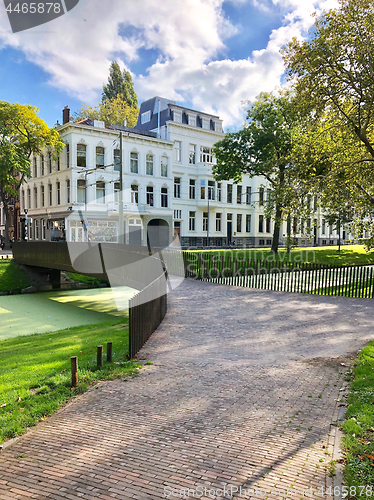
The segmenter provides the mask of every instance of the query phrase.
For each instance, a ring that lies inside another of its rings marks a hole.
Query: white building
[[[251,179],[246,175],[238,186],[231,181],[215,182],[212,173],[213,158],[211,152],[212,146],[224,136],[221,120],[216,116],[182,107],[166,99],[155,97],[141,104],[138,122],[135,128],[113,126],[106,128],[103,122],[85,120],[79,123],[69,123],[69,110],[65,107],[62,126],[57,128],[66,146],[58,159],[53,159],[52,152],[46,150],[42,156],[32,158],[31,177],[20,190],[21,214],[28,208],[28,218],[32,220],[28,227],[28,238],[32,240],[51,240],[84,241],[87,236],[90,241],[118,242],[120,146],[119,134],[122,130],[123,142],[122,164],[123,168],[124,228],[127,243],[160,246],[164,246],[174,239],[177,245],[180,241],[183,247],[204,247],[208,242],[212,246],[268,246],[272,243],[273,221],[264,216],[263,210],[267,195],[266,181],[258,177]],[[315,218],[305,221],[305,228],[293,223],[293,235],[300,243],[331,244],[336,243],[336,232],[323,223],[317,208]],[[312,238],[303,238],[300,233],[310,225]],[[286,236],[286,224],[282,224],[281,239]]]

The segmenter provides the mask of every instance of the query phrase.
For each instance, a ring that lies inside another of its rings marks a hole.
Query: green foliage
[[[351,495],[355,498],[367,498],[365,490],[360,492],[360,487],[374,486],[374,389],[374,342],[370,342],[361,352],[355,362],[353,373],[348,372],[352,381],[351,384],[351,390],[348,401],[349,405],[347,410],[346,419],[342,426],[344,433],[344,437],[343,441],[345,457],[345,469],[344,471],[345,483],[352,492],[355,486],[356,488],[358,495]]]
[[[338,9],[327,11],[317,18],[307,41],[301,42],[295,39],[287,45],[283,52],[289,75],[294,81],[296,94],[295,102],[299,111],[304,117],[306,125],[301,132],[303,139],[298,141],[299,146],[295,153],[298,160],[311,175],[311,185],[322,197],[321,203],[331,214],[339,212],[349,212],[349,217],[363,221],[372,213],[374,206],[374,87],[373,82],[374,48],[374,4],[369,0],[340,0]]]
[[[28,277],[25,272],[17,266],[13,260],[0,260],[0,291],[8,291],[26,288],[30,285],[30,281]]]
[[[127,361],[128,349],[128,328],[118,321],[115,322],[77,327],[50,333],[18,337],[0,342],[0,442],[23,433],[31,426],[53,413],[71,398],[83,392],[99,380],[116,378],[136,374],[139,366],[132,361]],[[96,368],[96,353],[97,345],[105,345],[109,341],[113,342],[113,363],[107,363],[104,357],[102,370]],[[70,388],[71,381],[70,356],[78,356],[79,386],[75,389]]]
[[[37,115],[38,109],[28,105],[12,104],[4,101],[0,101],[0,198],[4,204],[6,220],[6,230],[5,232],[6,244],[10,243],[8,231],[9,221],[8,206],[11,198],[17,195],[20,187],[30,173],[30,158],[32,154],[40,154],[43,148],[47,148],[54,151],[57,156],[64,146],[57,131],[49,128],[45,122]]]
[[[138,102],[130,72],[124,70],[122,74],[118,62],[112,61],[110,68],[110,72],[108,80],[108,84],[103,86],[102,102],[105,103],[114,99],[120,96],[125,103],[131,108],[138,110]]]
[[[279,233],[280,225],[291,213],[295,214],[300,208],[300,196],[304,194],[300,176],[293,160],[292,154],[297,133],[297,122],[294,115],[292,99],[289,91],[284,91],[278,94],[261,93],[253,105],[249,106],[247,114],[248,123],[243,129],[233,133],[226,134],[225,138],[214,145],[213,152],[217,159],[217,164],[213,167],[213,172],[217,180],[227,180],[232,179],[236,182],[240,182],[243,174],[247,174],[251,177],[260,176],[269,183],[271,196],[266,203],[265,212],[267,216],[275,215],[275,219],[272,251],[278,252]]]
[[[107,126],[112,125],[123,125],[126,119],[127,126],[132,127],[136,124],[138,116],[138,108],[132,108],[124,101],[120,95],[118,96],[99,103],[99,105],[95,107],[88,106],[87,104],[83,104],[79,110],[74,115],[74,121],[77,122],[88,118],[92,120],[96,120],[103,121]]]

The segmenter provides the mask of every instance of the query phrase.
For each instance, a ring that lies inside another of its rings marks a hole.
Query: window
[[[60,171],[61,167],[60,162],[60,156],[58,156],[57,161],[57,171]]]
[[[222,200],[222,185],[223,184],[219,183],[217,185],[217,201],[221,202]]]
[[[49,172],[51,175],[52,171],[52,154],[50,151],[48,154],[48,166]]]
[[[161,159],[161,176],[163,177],[167,177],[168,175],[168,157],[164,156]]]
[[[191,164],[195,165],[196,163],[196,145],[192,144],[190,144],[189,147],[189,164]]]
[[[120,149],[114,149],[113,156],[113,161],[114,171],[120,171],[121,158]]]
[[[211,163],[212,163],[212,157],[211,148],[202,146],[200,148],[200,162]]]
[[[42,229],[42,239],[45,240],[46,238],[46,222],[43,218],[41,221]]]
[[[22,190],[22,208],[24,212],[25,206],[25,192],[26,191]]]
[[[44,207],[45,205],[45,189],[43,184],[41,187],[41,206]]]
[[[208,198],[211,200],[215,200],[215,182],[213,181],[208,181]]]
[[[49,195],[48,196],[49,202],[49,206],[52,206],[53,202],[52,184],[48,184],[48,191]]]
[[[154,188],[151,186],[147,186],[146,193],[146,202],[149,206],[153,207],[154,205]]]
[[[322,234],[326,234],[326,223],[325,219],[322,219]]]
[[[134,184],[132,185],[131,186],[131,203],[134,204],[138,204],[139,202],[139,190],[138,185]]]
[[[194,179],[190,179],[189,184],[189,199],[195,199],[196,195],[196,181]]]
[[[44,176],[45,171],[44,156],[45,155],[41,155],[41,176]]]
[[[318,209],[317,204],[317,196],[314,196],[314,211],[317,211],[317,207]]]
[[[270,233],[271,231],[271,220],[270,218],[266,218],[266,233]]]
[[[70,145],[68,144],[66,144],[66,167],[69,168],[70,166]]]
[[[228,184],[227,187],[227,203],[232,203],[232,194],[233,188],[232,184]]]
[[[179,141],[175,141],[174,145],[175,157],[175,162],[181,162],[182,160],[182,143]]]
[[[220,213],[216,213],[216,230],[217,232],[221,232],[222,230],[222,214]]]
[[[70,180],[66,180],[66,202],[69,204],[71,201],[71,193],[70,188],[71,190],[70,184]]]
[[[237,214],[237,232],[241,233],[242,231],[242,214]]]
[[[38,204],[38,198],[37,187],[34,187],[34,208],[37,208]]]
[[[119,203],[119,198],[120,186],[120,182],[115,182],[114,185],[114,201],[115,203]]]
[[[60,182],[57,182],[56,185],[56,191],[57,205],[60,205],[61,203],[61,189]]]
[[[311,227],[311,220],[309,217],[307,220],[307,232],[310,233]]]
[[[203,212],[203,231],[208,231],[208,212]]]
[[[29,188],[27,191],[28,209],[29,208],[30,210],[31,206],[31,192]]]
[[[200,195],[201,199],[205,199],[205,180],[201,180],[201,190]]]
[[[130,169],[131,173],[138,173],[139,155],[137,152],[131,152],[130,157]]]
[[[191,231],[195,231],[195,226],[196,212],[192,211],[190,211],[189,214],[189,230]]]
[[[105,202],[105,182],[103,181],[97,181],[96,184],[96,202],[100,204],[104,204]]]
[[[161,188],[161,207],[166,208],[168,207],[168,189],[166,188]]]
[[[270,205],[271,199],[271,190],[269,189],[267,189],[266,197],[267,205]]]
[[[251,216],[252,215],[248,214],[246,216],[246,232],[249,233],[251,232]]]
[[[149,122],[151,119],[151,112],[150,110],[141,114],[141,124],[143,124]]]
[[[177,177],[175,177],[174,180],[174,198],[176,198],[180,199],[181,197],[181,178]]]
[[[174,219],[182,219],[182,211],[180,210],[174,210]]]
[[[37,159],[35,156],[33,159],[34,174],[33,175],[35,179],[38,175],[36,174],[38,173],[37,170]]]
[[[105,160],[105,149],[102,147],[96,147],[96,168],[104,168],[105,163],[104,158]]]
[[[87,163],[86,162],[86,145],[82,144],[78,144],[77,147],[77,166],[82,168],[86,168]]]
[[[252,187],[248,186],[246,188],[246,204],[249,205],[251,204],[251,188]]]
[[[154,156],[151,154],[147,154],[146,157],[146,174],[149,175],[153,176],[154,174]]]
[[[242,203],[241,199],[242,197],[242,187],[241,185],[237,185],[237,204],[241,204]]]
[[[258,231],[261,233],[265,232],[264,231],[264,217],[263,215],[259,215],[259,226]]]
[[[259,190],[259,204],[262,205],[264,204],[264,188],[261,187]]]
[[[311,199],[312,199],[311,195],[308,195],[307,198],[307,206],[308,210],[311,210]]]
[[[39,239],[39,223],[36,219],[35,222],[35,239]]]
[[[80,178],[77,182],[77,203],[85,203],[85,180],[81,179]]]

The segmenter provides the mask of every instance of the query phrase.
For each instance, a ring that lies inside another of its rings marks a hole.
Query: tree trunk
[[[281,219],[282,215],[282,211],[278,204],[277,206],[276,204],[276,212],[275,221],[271,251],[272,253],[277,254],[278,252],[279,240],[280,232],[280,228],[282,221]]]
[[[9,234],[10,218],[9,209],[7,204],[5,202],[3,205],[5,216],[5,225],[4,244],[5,244],[4,249],[10,249],[10,239]]]

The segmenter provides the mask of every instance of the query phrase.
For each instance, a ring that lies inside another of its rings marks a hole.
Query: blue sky
[[[252,100],[262,91],[270,91],[284,82],[284,66],[278,50],[293,37],[304,37],[312,23],[311,13],[316,10],[334,7],[337,0],[162,0],[80,0],[79,4],[67,14],[44,25],[13,34],[2,1],[0,4],[0,100],[32,104],[40,109],[40,116],[51,126],[61,119],[62,108],[67,105],[74,111],[84,102],[94,105],[100,100],[102,84],[107,80],[110,61],[115,60],[132,73],[139,101],[158,95],[176,100],[179,104],[220,115],[226,127],[240,127],[244,119],[241,100]]]

